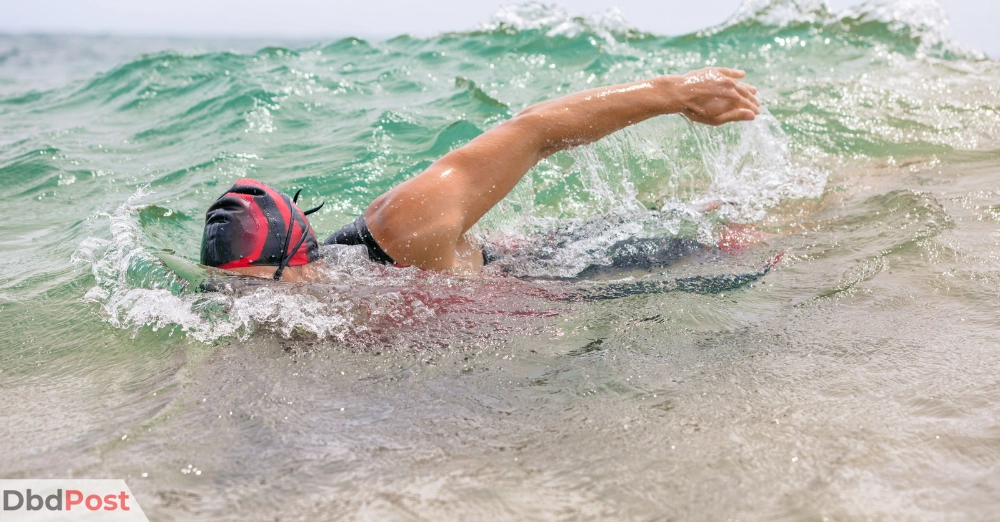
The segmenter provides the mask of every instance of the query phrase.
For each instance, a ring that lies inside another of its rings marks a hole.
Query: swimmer
[[[592,89],[535,104],[436,161],[424,171],[376,198],[360,217],[325,240],[327,244],[365,245],[371,261],[430,270],[472,272],[490,261],[489,254],[466,233],[516,186],[523,176],[541,160],[561,150],[594,142],[612,133],[655,116],[680,114],[694,122],[713,126],[754,119],[761,111],[756,88],[741,81],[744,71],[712,66],[682,75],[667,75],[647,80]],[[296,199],[255,180],[241,179],[208,209],[201,253],[201,263],[247,276],[294,282],[319,281],[313,262],[319,259],[319,244],[306,216],[320,207],[302,212],[296,205]]]

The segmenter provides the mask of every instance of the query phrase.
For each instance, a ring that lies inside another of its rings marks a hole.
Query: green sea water
[[[537,3],[504,8],[478,28],[426,38],[403,36],[384,41],[226,41],[25,35],[0,37],[0,372],[0,478],[125,478],[150,520],[530,520],[575,519],[990,520],[1000,506],[1000,330],[996,318],[1000,279],[1000,64],[944,35],[945,12],[933,1],[873,2],[838,13],[818,1],[748,1],[724,24],[680,37],[640,33],[616,12],[578,17]],[[376,196],[534,102],[582,89],[686,71],[708,65],[744,68],[767,110],[756,121],[708,129],[674,116],[653,120],[543,161],[474,231],[484,240],[518,252],[474,278],[371,265],[352,248],[331,252],[324,267],[334,283],[304,287],[270,283],[234,296],[194,292],[204,211],[235,179],[254,177],[324,208],[309,218],[320,237],[354,219]],[[621,239],[676,236],[715,246],[736,233],[742,246],[707,261],[591,279],[575,277],[611,259],[609,249]],[[754,272],[777,255],[782,263],[754,284],[714,292],[639,294],[595,303],[564,297],[628,282]]]

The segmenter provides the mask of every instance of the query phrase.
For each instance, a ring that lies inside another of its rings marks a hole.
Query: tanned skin
[[[441,158],[416,177],[402,183],[375,199],[363,215],[376,242],[399,264],[433,270],[475,271],[483,264],[480,247],[467,237],[468,230],[512,190],[527,172],[541,160],[561,150],[594,142],[616,131],[656,116],[681,114],[693,122],[716,126],[732,122],[753,120],[761,111],[756,88],[741,81],[745,73],[739,70],[712,67],[677,75],[662,76],[648,80],[587,90],[533,105]],[[282,279],[294,282],[314,279],[312,266],[304,265],[285,269]],[[274,267],[252,267],[234,270],[248,276],[271,277]]]

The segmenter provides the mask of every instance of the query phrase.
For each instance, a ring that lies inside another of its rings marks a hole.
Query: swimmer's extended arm
[[[536,104],[474,139],[466,145],[444,156],[419,175],[395,187],[375,200],[365,212],[366,223],[378,243],[397,263],[429,269],[444,269],[481,264],[481,254],[463,235],[488,211],[511,191],[525,174],[540,160],[560,150],[593,142],[620,129],[658,115],[680,113],[695,122],[713,125],[753,119],[760,111],[755,88],[738,80],[746,75],[741,71],[722,68],[706,68],[679,76],[664,76],[644,81],[593,89]]]

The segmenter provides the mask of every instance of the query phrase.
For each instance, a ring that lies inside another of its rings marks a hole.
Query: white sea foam
[[[602,13],[596,13],[583,16],[570,16],[566,9],[558,5],[548,5],[537,2],[503,5],[491,16],[490,20],[481,24],[480,29],[490,31],[506,29],[521,31],[545,30],[548,37],[561,36],[572,38],[584,32],[595,33],[610,43],[617,41],[614,35],[633,33],[638,31],[625,19],[618,7],[613,7]]]

